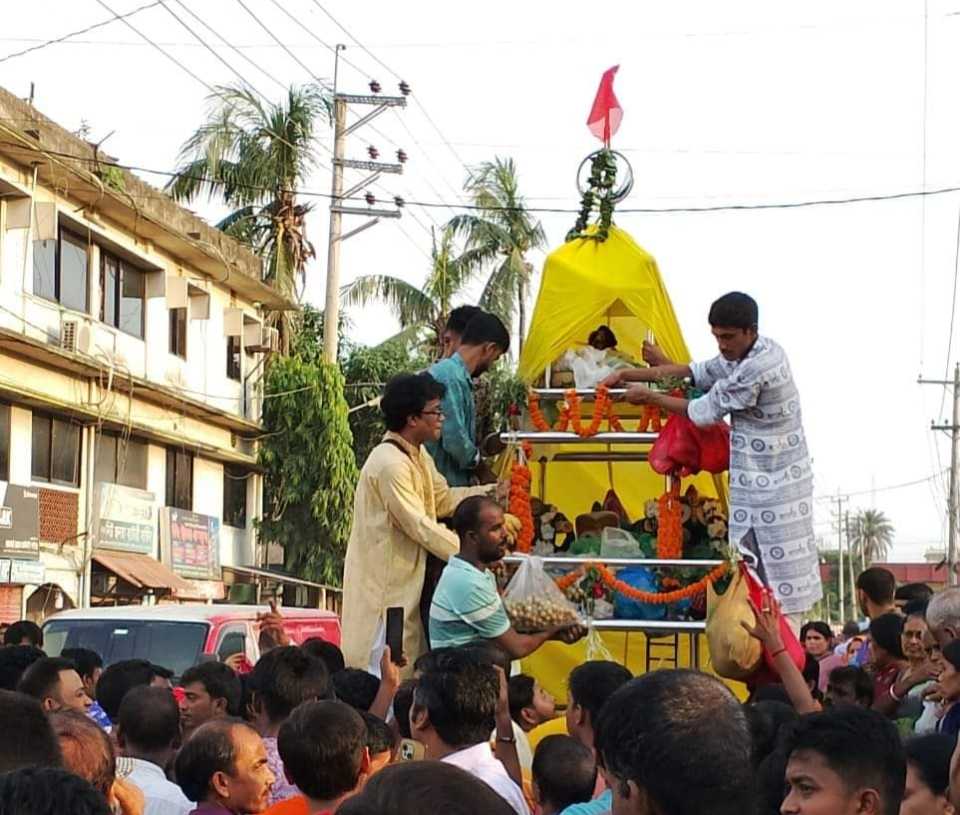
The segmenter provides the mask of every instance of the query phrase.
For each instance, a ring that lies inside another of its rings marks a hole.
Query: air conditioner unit
[[[265,328],[260,322],[252,322],[243,324],[243,343],[244,349],[248,352],[252,352],[264,350],[265,332]]]
[[[279,352],[280,348],[280,342],[279,329],[271,327],[266,327],[264,330],[264,344],[269,352]]]
[[[76,353],[89,354],[90,336],[89,330],[80,319],[69,317],[62,317],[61,322],[59,340],[59,345],[61,349],[70,353]]]

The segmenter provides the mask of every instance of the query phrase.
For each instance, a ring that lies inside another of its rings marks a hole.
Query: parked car
[[[64,648],[88,648],[100,654],[106,665],[126,659],[142,658],[172,670],[177,677],[207,654],[221,660],[234,654],[243,653],[249,663],[254,664],[259,658],[257,615],[270,611],[267,606],[183,604],[176,605],[101,607],[65,611],[52,616],[43,624],[44,649],[49,656],[58,656]],[[336,614],[324,610],[283,607],[281,611],[284,629],[295,645],[315,636],[339,645],[341,637],[340,621]]]

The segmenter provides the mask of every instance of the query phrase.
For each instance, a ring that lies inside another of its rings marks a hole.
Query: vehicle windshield
[[[208,623],[165,621],[82,619],[53,619],[44,626],[44,649],[48,656],[58,656],[66,648],[88,648],[102,656],[105,666],[119,661],[136,658],[143,659],[173,671],[176,678],[198,661],[209,630]]]

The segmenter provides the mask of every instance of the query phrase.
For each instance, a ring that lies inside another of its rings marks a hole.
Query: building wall
[[[79,319],[84,339],[90,340],[83,358],[100,368],[95,379],[0,351],[0,398],[12,405],[10,435],[10,482],[78,495],[77,532],[87,529],[93,492],[87,459],[96,425],[85,419],[80,470],[80,487],[33,483],[31,475],[32,410],[26,402],[34,398],[67,411],[71,405],[152,438],[148,452],[147,489],[154,493],[158,508],[165,503],[166,469],[165,443],[201,450],[194,460],[193,511],[221,519],[221,564],[226,565],[256,565],[254,520],[259,516],[260,476],[252,473],[247,482],[247,525],[241,530],[222,524],[224,460],[254,463],[257,445],[200,416],[186,404],[181,408],[157,404],[131,383],[133,379],[145,379],[184,397],[251,422],[259,422],[260,401],[254,395],[260,354],[241,354],[242,377],[250,380],[245,384],[227,378],[225,315],[228,309],[242,309],[246,321],[261,321],[257,306],[149,244],[102,221],[88,219],[70,199],[38,187],[34,198],[39,204],[55,203],[60,221],[78,235],[88,237],[89,312],[77,313],[33,294],[33,243],[26,227],[11,228],[12,197],[0,197],[0,327],[44,344],[58,344],[63,317]],[[100,247],[129,258],[147,274],[143,338],[131,336],[100,321]],[[42,541],[42,558],[47,565],[48,582],[55,582],[79,605],[77,578],[84,567],[83,544],[75,542],[62,546]],[[168,282],[172,278],[186,278],[191,288],[186,361],[169,353]],[[23,181],[22,172],[0,156],[0,180]],[[25,602],[35,587],[25,587]]]

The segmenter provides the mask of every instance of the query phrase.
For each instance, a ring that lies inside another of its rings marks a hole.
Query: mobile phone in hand
[[[386,643],[389,647],[391,651],[391,661],[397,664],[403,657],[404,621],[404,609],[401,607],[389,607],[386,613]]]

